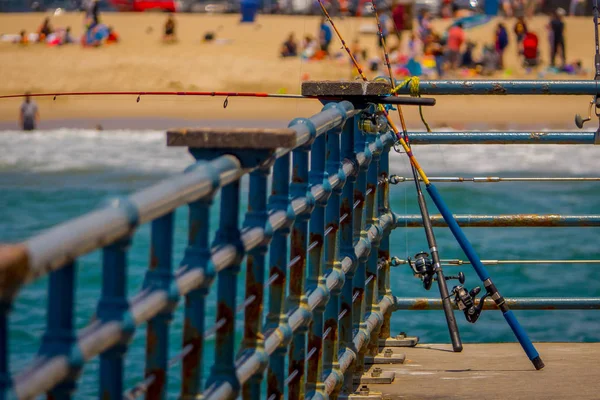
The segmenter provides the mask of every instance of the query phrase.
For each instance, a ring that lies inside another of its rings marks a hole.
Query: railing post
[[[293,215],[295,215],[289,204],[290,155],[286,154],[275,162],[272,189],[270,199],[270,209],[286,211],[288,215],[288,222],[273,234],[269,255],[269,279],[273,281],[270,286],[269,307],[264,330],[266,336],[273,333],[281,324],[287,324],[287,317],[284,313],[285,285],[287,278],[287,241],[290,230],[289,226],[294,220]],[[285,356],[287,349],[287,343],[282,343],[270,356],[267,374],[267,398],[271,400],[283,399],[285,374]]]
[[[354,191],[354,214],[353,216],[354,242],[363,241],[367,250],[358,260],[358,266],[353,281],[353,329],[358,335],[366,329],[365,321],[366,307],[365,300],[366,264],[369,256],[370,248],[370,241],[366,239],[367,235],[364,211],[365,203],[365,195],[367,188],[367,172],[372,156],[370,149],[365,144],[365,139],[363,131],[360,128],[358,119],[356,119],[354,129],[354,145],[356,153],[364,152],[366,158],[366,162],[360,166]],[[365,345],[358,352],[354,366],[355,379],[360,379],[364,371],[364,367]]]
[[[207,386],[213,383],[226,382],[232,386],[234,393],[238,393],[240,386],[236,375],[235,360],[235,329],[237,285],[237,275],[240,271],[240,264],[244,254],[244,250],[238,226],[239,222],[240,181],[236,180],[222,188],[221,194],[220,217],[220,225],[213,247],[232,245],[236,247],[236,257],[229,267],[217,273],[218,282],[217,297],[217,312],[215,324],[218,328],[216,334],[215,360]]]
[[[379,167],[380,155],[383,149],[383,145],[378,134],[377,136],[370,135],[367,143],[375,143],[376,149],[373,153],[373,157],[368,171],[367,208],[366,226],[377,228],[380,233],[377,237],[381,238],[383,233],[379,223],[379,208],[376,203],[376,198],[378,193]],[[378,286],[379,276],[379,263],[378,261],[380,240],[371,239],[371,250],[367,266],[367,281],[366,292],[367,314],[373,314],[380,315]],[[379,326],[371,332],[368,348],[368,353],[373,357],[378,354],[378,342],[379,332],[381,325],[377,325]]]
[[[72,347],[76,340],[73,323],[75,292],[75,286],[76,264],[72,262],[55,271],[51,272],[49,279],[47,323],[47,329],[42,339],[42,344],[39,353],[43,356],[50,357],[58,355],[65,355],[70,358]],[[69,400],[76,387],[76,376],[79,371],[76,373],[72,374],[65,380],[53,388],[48,394],[48,399],[65,400]],[[77,366],[79,370],[83,363],[81,359],[81,364]]]
[[[100,396],[103,400],[110,400],[123,399],[123,376],[124,358],[127,348],[127,344],[135,330],[135,326],[130,318],[126,316],[129,306],[127,298],[127,251],[131,243],[131,235],[128,235],[103,248],[102,293],[98,306],[97,315],[99,320],[105,323],[113,320],[120,321],[125,324],[125,333],[118,344],[109,349],[100,355],[100,378],[99,382]],[[124,208],[129,216],[130,224],[132,228],[137,224],[138,217],[137,212],[133,205],[126,200],[116,202],[115,206]]]
[[[178,297],[176,292],[169,291],[173,280],[172,267],[173,233],[173,225],[174,213],[171,212],[154,220],[151,225],[151,235],[150,264],[143,287],[152,290],[163,290],[169,293],[170,306],[164,309],[148,322],[146,342],[146,360],[145,377],[152,380],[146,392],[146,400],[164,400],[167,396],[167,381],[169,334],[169,325],[172,319],[173,308],[176,306]]]
[[[392,294],[390,286],[390,236],[389,232],[385,232],[378,249],[378,260],[381,266],[378,277],[378,294],[380,298]],[[390,212],[389,199],[389,147],[386,146],[381,153],[380,164],[378,203],[378,211],[379,215]],[[385,343],[385,339],[390,338],[390,322],[392,311],[390,310],[384,314],[384,320],[379,333],[380,344]]]
[[[322,349],[323,343],[323,315],[326,303],[329,299],[329,291],[326,286],[323,274],[323,251],[325,224],[325,210],[331,189],[325,168],[327,132],[315,139],[311,153],[311,168],[309,181],[311,186],[322,184],[325,195],[321,200],[316,202],[309,224],[308,270],[307,281],[307,289],[310,293],[320,290],[325,298],[314,308],[312,321],[308,336],[307,346],[309,354],[307,358],[307,377],[306,390],[308,398],[313,398],[317,394],[324,394]]]
[[[246,261],[246,286],[245,295],[246,303],[244,318],[244,336],[242,350],[249,356],[258,351],[264,351],[264,338],[261,332],[262,324],[266,261],[267,245],[264,241],[249,252]],[[260,228],[265,229],[267,220],[267,180],[270,173],[270,168],[260,168],[250,173],[250,180],[248,210],[244,224],[244,229]],[[261,398],[261,386],[263,375],[262,371],[255,374],[242,386],[242,396],[244,400]]]
[[[355,351],[353,341],[353,279],[357,265],[357,261],[354,250],[353,243],[353,206],[354,184],[356,180],[356,174],[358,166],[354,150],[354,128],[359,117],[355,116],[350,119],[345,125],[342,132],[341,141],[341,150],[343,159],[350,161],[355,165],[355,174],[349,175],[346,180],[342,193],[340,208],[340,257],[351,260],[351,267],[346,271],[345,278],[345,282],[341,292],[340,307],[340,313],[337,317],[340,323],[340,348],[350,351]],[[344,382],[341,393],[348,395],[354,391],[353,382],[353,368],[349,367],[344,374]]]
[[[0,400],[8,400],[7,393],[11,386],[11,376],[9,368],[9,355],[8,320],[8,315],[11,309],[11,301],[3,298],[0,301]]]
[[[288,314],[301,307],[308,309],[308,305],[306,293],[306,260],[308,244],[308,224],[314,205],[314,199],[309,190],[309,160],[308,155],[312,141],[308,144],[293,150],[293,173],[290,188],[290,196],[292,201],[302,199],[306,199],[310,204],[308,211],[298,214],[292,227],[289,270],[290,276],[288,302]],[[305,369],[306,351],[306,334],[308,330],[308,326],[304,324],[294,332],[289,350],[288,377],[296,374],[288,383],[288,400],[299,400],[304,398],[306,377]]]
[[[205,324],[206,298],[215,273],[210,260],[210,209],[212,202],[212,195],[189,204],[188,246],[182,261],[182,269],[195,270],[205,279],[202,286],[189,292],[186,297],[185,304],[183,338],[183,348],[191,347],[183,359],[182,366],[181,400],[196,400],[203,390],[202,386],[203,370],[203,355]]]
[[[224,251],[230,254],[227,264],[217,271],[218,282],[217,295],[217,314],[215,324],[216,335],[215,362],[203,393],[207,396],[217,395],[223,390],[229,393],[228,397],[235,398],[240,392],[240,382],[236,373],[235,356],[235,327],[236,313],[237,277],[245,251],[239,227],[240,185],[240,175],[227,176],[227,182],[221,191],[220,219],[219,226],[211,251],[214,254]],[[296,134],[291,130],[275,130],[199,128],[170,131],[169,142],[179,145],[188,146],[191,153],[197,160],[210,160],[224,156],[235,158],[241,169],[269,168],[271,157],[277,147],[293,147],[296,142]],[[221,176],[212,176],[214,189],[221,184]],[[212,270],[213,265],[209,262]]]
[[[340,220],[340,197],[346,178],[341,168],[340,155],[340,135],[342,131],[342,126],[330,131],[327,137],[327,156],[326,171],[330,176],[338,174],[339,182],[333,189],[325,210],[325,224],[326,224],[324,249],[325,257],[325,277],[335,279],[337,283],[330,292],[330,299],[325,308],[325,317],[324,330],[327,334],[323,341],[323,368],[326,377],[333,373],[337,375],[339,384],[343,382],[343,376],[339,370],[338,355],[339,350],[338,325],[338,316],[341,310],[339,296],[345,281],[345,276],[341,268],[340,253],[338,245]],[[337,385],[330,395],[330,399],[336,399],[341,385]]]

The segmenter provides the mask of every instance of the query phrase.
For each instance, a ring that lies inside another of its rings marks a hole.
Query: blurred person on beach
[[[119,35],[117,34],[112,26],[109,26],[108,29],[108,35],[106,39],[106,44],[118,43],[120,40]]]
[[[38,30],[38,42],[44,42],[46,38],[54,32],[54,31],[50,23],[50,18],[47,17],[42,24]]]
[[[27,35],[25,30],[21,30],[20,35],[19,41],[18,43],[22,45],[26,45],[29,44],[29,39]]]
[[[498,69],[504,69],[504,60],[503,58],[505,49],[508,45],[509,41],[508,34],[505,25],[502,23],[498,23],[495,34],[495,48],[498,55]]]
[[[533,32],[527,32],[523,41],[523,49],[524,67],[533,67],[539,65],[539,54],[538,45],[539,43],[537,35]]]
[[[31,100],[29,92],[26,92],[26,97],[20,108],[20,122],[21,126],[24,131],[30,131],[34,130],[39,119],[39,114],[37,104]]]
[[[280,56],[283,57],[296,57],[297,55],[297,43],[293,32],[291,32],[288,37],[287,39],[282,45],[280,52]]]
[[[523,50],[522,49],[522,43],[527,33],[527,25],[526,25],[524,17],[519,17],[515,23],[513,30],[516,36],[517,42],[517,51],[518,51],[517,55],[521,55]]]
[[[423,10],[420,17],[418,18],[419,22],[419,34],[421,41],[425,41],[427,37],[432,31],[432,18],[431,13],[427,10]]]
[[[424,49],[423,54],[433,56],[435,63],[436,72],[438,76],[438,79],[441,79],[444,74],[444,70],[446,59],[444,52],[444,48],[441,37],[437,33],[433,32],[427,39],[426,43],[424,45]]]
[[[465,33],[463,29],[463,24],[459,22],[455,25],[449,29],[448,33],[447,44],[447,59],[450,71],[459,67],[460,63],[460,59],[461,49],[465,40]]]
[[[316,53],[318,49],[318,44],[316,40],[309,34],[307,34],[304,38],[302,45],[302,58],[307,59],[311,59]]]
[[[87,0],[87,4],[85,6],[85,23],[88,32],[95,28],[100,22],[99,9],[99,0]]]
[[[320,47],[322,51],[329,55],[329,46],[332,40],[333,36],[332,30],[328,22],[325,17],[322,17],[319,29],[319,37]]]
[[[401,35],[406,26],[406,21],[407,15],[404,4],[398,2],[394,7],[392,13],[392,18],[394,23],[395,31],[398,39],[398,43],[401,43]]]
[[[60,45],[61,43],[61,45],[74,43],[75,41],[71,35],[71,28],[69,27],[67,27],[61,39]]]
[[[176,34],[176,25],[173,14],[171,13],[170,12],[165,23],[164,28],[163,42],[166,43],[173,43],[177,41]]]
[[[562,63],[561,67],[564,67],[566,63],[566,55],[564,37],[564,33],[565,25],[564,27],[563,17],[566,13],[564,9],[558,8],[554,12],[550,22],[550,28],[552,35],[552,43],[551,60],[550,65],[555,68],[555,59],[559,49],[560,48]]]

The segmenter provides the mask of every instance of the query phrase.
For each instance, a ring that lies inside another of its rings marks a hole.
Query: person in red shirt
[[[523,53],[525,66],[536,66],[538,63],[538,57],[539,53],[538,48],[538,37],[532,32],[527,32],[523,40]]]
[[[460,51],[462,46],[465,41],[465,35],[462,23],[459,23],[449,29],[448,33],[447,44],[447,58],[450,69],[454,69],[457,68],[460,60]]]
[[[406,25],[406,13],[404,5],[398,2],[394,8],[393,7],[392,17],[394,24],[399,44],[401,41],[401,32],[405,29]]]

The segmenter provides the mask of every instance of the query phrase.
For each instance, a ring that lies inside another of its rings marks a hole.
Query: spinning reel
[[[580,129],[582,129],[584,124],[589,121],[591,120],[592,114],[592,108],[595,104],[595,115],[599,117],[600,117],[600,99],[596,96],[590,101],[588,109],[588,116],[584,119],[580,114],[576,114],[575,118],[575,122],[576,126]]]
[[[480,287],[476,287],[469,291],[461,285],[453,287],[452,293],[454,296],[454,301],[458,308],[463,311],[468,322],[475,323],[479,317],[483,309],[484,302],[486,297],[491,295],[488,293],[484,294],[479,301],[479,303],[476,307],[475,302],[476,297],[481,291]]]
[[[408,263],[413,271],[414,276],[421,279],[426,290],[430,290],[433,282],[438,280],[433,276],[436,272],[436,268],[434,268],[433,262],[428,253],[424,252],[420,252],[415,255],[413,261],[409,256]],[[449,276],[445,277],[445,280],[457,279],[463,285],[465,281],[464,273],[459,272],[457,276]]]
[[[373,113],[364,113],[359,122],[360,129],[367,133],[374,134],[384,133],[388,129],[388,124],[387,120],[384,115],[380,112]]]

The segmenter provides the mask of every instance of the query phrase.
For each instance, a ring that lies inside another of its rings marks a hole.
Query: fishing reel
[[[598,96],[594,96],[594,97],[590,102],[588,108],[588,116],[584,119],[580,114],[576,114],[575,118],[575,122],[576,126],[580,129],[582,129],[584,124],[592,119],[592,107],[596,106],[595,107],[594,114],[598,117],[600,118],[600,99]]]
[[[488,293],[484,294],[479,300],[478,305],[475,305],[476,296],[480,293],[481,289],[480,287],[475,287],[469,292],[464,286],[460,285],[453,288],[452,293],[454,296],[454,301],[458,308],[464,312],[467,321],[471,323],[475,323],[479,317],[483,309],[485,299],[491,295]]]
[[[388,128],[388,123],[386,117],[380,112],[376,112],[374,113],[362,113],[361,118],[359,122],[359,128],[366,133],[373,134],[377,134],[386,132]]]
[[[420,252],[415,255],[413,261],[409,256],[408,263],[412,270],[414,276],[422,280],[425,290],[430,290],[433,282],[438,280],[434,276],[437,271],[432,260],[427,252]],[[464,273],[460,272],[457,276],[449,276],[445,277],[445,280],[457,279],[463,285],[465,281]]]

